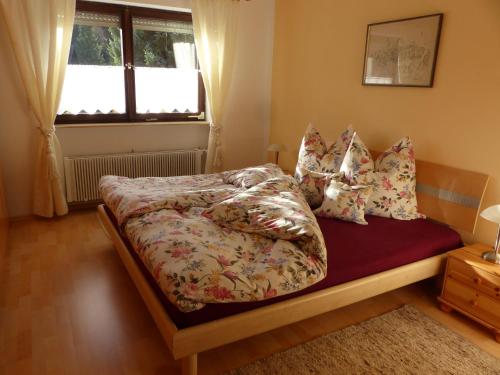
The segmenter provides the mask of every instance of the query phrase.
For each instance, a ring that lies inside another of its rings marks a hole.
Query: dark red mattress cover
[[[459,248],[463,245],[459,234],[446,226],[428,220],[420,219],[409,221],[403,221],[373,216],[367,216],[368,225],[361,225],[334,219],[317,218],[323,233],[328,251],[328,273],[325,279],[301,291],[263,301],[220,304],[208,304],[200,310],[188,313],[180,312],[174,305],[169,302],[140,260],[128,241],[127,246],[155,290],[170,316],[178,328],[185,328],[218,319],[323,289],[437,255],[453,249]]]

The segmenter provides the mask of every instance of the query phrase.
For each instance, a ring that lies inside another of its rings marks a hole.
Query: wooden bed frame
[[[127,270],[133,280],[174,358],[182,360],[182,375],[197,375],[197,354],[204,351],[303,320],[437,275],[441,272],[446,254],[435,256],[379,273],[311,293],[227,317],[183,329],[178,328],[167,313],[152,287],[147,281],[102,204],[98,208],[99,216]],[[453,168],[427,162],[417,161],[417,197],[420,211],[430,218],[449,225],[459,231],[473,233],[475,228],[479,210],[489,177],[484,174]]]

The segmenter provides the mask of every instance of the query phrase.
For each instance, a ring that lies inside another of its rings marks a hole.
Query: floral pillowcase
[[[307,201],[310,207],[314,209],[318,207],[322,204],[324,197],[324,190],[330,179],[335,178],[340,178],[342,174],[336,173],[331,174],[329,173],[323,173],[311,171],[301,167],[296,175],[296,179],[299,181],[299,186]]]
[[[345,175],[346,181],[351,185],[373,185],[373,192],[366,205],[366,214],[403,220],[410,220],[425,217],[417,212],[416,186],[416,173],[414,149],[410,139],[405,137],[398,141],[389,149],[380,155],[374,163],[369,151],[356,133],[352,140],[340,169]]]
[[[403,220],[409,220],[426,217],[417,211],[416,187],[416,171],[414,149],[411,141],[408,137],[404,137],[396,143],[389,149],[380,155],[375,162],[374,184],[374,191],[368,202],[366,212],[367,214]]]
[[[374,162],[369,151],[357,133],[354,133],[352,139],[342,163],[342,164],[339,170],[345,174],[345,178],[350,185],[365,185],[373,183]]]
[[[341,135],[335,144],[327,148],[321,136],[314,128],[310,127],[304,137],[295,176],[308,202],[312,208],[319,207],[314,211],[318,216],[337,217],[342,219],[367,224],[361,212],[362,207],[366,214],[403,220],[409,220],[426,217],[417,211],[416,186],[416,173],[414,149],[411,140],[407,137],[403,138],[382,154],[374,162],[370,152],[357,133],[350,128]],[[338,151],[345,147],[345,154],[338,154],[339,158],[331,156],[326,156],[326,150],[333,150],[336,146]],[[333,164],[328,162],[339,159],[343,160],[336,170],[324,166]],[[333,171],[339,171],[342,175],[332,175]],[[359,204],[353,206],[355,199]],[[349,140],[348,146],[344,145]]]
[[[297,169],[303,168],[311,171],[325,173],[333,173],[338,172],[342,163],[345,154],[351,141],[354,131],[350,125],[333,144],[328,147],[319,132],[311,125],[309,125],[304,135],[298,156]]]
[[[365,186],[361,185],[351,186],[337,179],[331,179],[325,190],[325,196],[321,206],[313,211],[316,216],[328,218],[335,218],[360,224],[366,225],[368,224],[364,217],[365,209],[366,204],[373,189],[370,185]]]
[[[324,193],[324,188],[332,174],[339,171],[342,161],[350,143],[354,132],[351,126],[346,129],[333,144],[328,147],[318,131],[310,125],[309,126],[302,141],[295,173],[295,177],[309,204],[313,208],[317,207],[322,204]]]

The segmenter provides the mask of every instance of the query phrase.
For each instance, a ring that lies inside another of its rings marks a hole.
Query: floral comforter
[[[294,179],[284,175],[274,167],[263,166],[265,173],[261,173],[258,181],[243,184],[234,182],[234,171],[219,174],[164,178],[144,178],[132,179],[114,176],[103,176],[100,186],[102,196],[106,204],[113,212],[124,233],[169,300],[182,311],[187,312],[202,308],[207,303],[218,303],[256,301],[290,293],[307,287],[326,277],[326,251],[322,235],[315,218],[300,191]],[[239,173],[255,175],[254,171],[243,169]]]

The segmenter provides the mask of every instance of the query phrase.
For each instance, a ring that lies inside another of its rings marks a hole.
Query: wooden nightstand
[[[442,310],[446,312],[458,311],[475,320],[493,331],[496,339],[500,343],[500,266],[483,260],[480,255],[491,248],[480,244],[475,244],[449,252],[448,256],[444,283],[441,295],[438,299]]]

